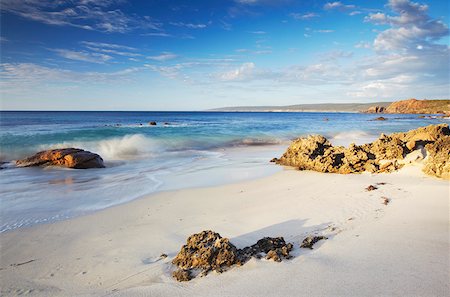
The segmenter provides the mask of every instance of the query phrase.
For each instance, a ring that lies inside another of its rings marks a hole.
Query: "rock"
[[[386,109],[386,113],[397,113],[420,114],[428,114],[445,113],[450,111],[450,100],[427,100],[407,99],[409,100],[404,100],[391,103]]]
[[[423,170],[426,173],[432,175],[449,180],[450,180],[450,136],[445,136],[436,141],[437,142],[426,144],[425,148],[428,154],[428,160]]]
[[[372,191],[378,189],[376,186],[370,185],[367,187],[366,186],[366,191]]]
[[[239,250],[239,254],[241,262],[245,263],[249,259],[254,256],[260,255],[262,253],[266,253],[266,259],[271,259],[279,262],[282,258],[289,259],[292,257],[289,254],[293,247],[292,243],[286,243],[283,237],[279,237],[273,238],[269,237],[265,237],[257,241],[257,243],[251,246],[243,248],[242,250]],[[274,257],[274,252],[278,256]]]
[[[77,169],[100,168],[104,168],[103,159],[97,154],[87,151],[81,149],[71,148],[66,148],[62,149],[58,149],[42,151],[30,157],[20,160],[15,161],[18,167],[45,166],[59,166]]]
[[[385,107],[383,106],[373,106],[369,107],[366,111],[363,112],[368,113],[384,113],[385,111]]]
[[[178,269],[172,273],[172,275],[177,281],[181,282],[186,281],[190,281],[192,278],[192,276],[189,270]]]
[[[283,155],[279,158],[271,159],[277,164],[296,167],[300,170],[312,170],[321,172],[347,174],[368,171],[373,173],[390,172],[400,169],[405,163],[404,158],[412,152],[424,147],[427,150],[435,151],[434,158],[429,158],[425,172],[441,177],[448,176],[447,161],[448,154],[446,155],[449,145],[446,140],[450,134],[450,130],[448,124],[440,124],[423,127],[403,133],[394,133],[389,135],[381,134],[379,138],[371,143],[360,145],[351,144],[348,148],[340,146],[332,146],[330,142],[324,137],[320,135],[314,135],[294,140]],[[435,142],[437,146],[432,146]]]
[[[383,201],[383,204],[387,206],[390,202],[390,199],[385,197],[382,197]]]
[[[388,119],[384,117],[383,117],[378,117],[372,120],[377,121],[384,121]]]
[[[262,253],[266,253],[266,259],[270,259],[279,262],[283,259],[288,259],[292,256],[288,255],[294,246],[290,243],[286,243],[282,237],[273,238],[267,237],[261,239],[255,244],[240,250],[235,247],[227,238],[222,238],[219,234],[212,231],[203,231],[199,233],[191,235],[187,240],[186,244],[182,246],[181,250],[173,260],[172,263],[180,268],[173,273],[173,277],[179,281],[186,281],[191,279],[193,270],[198,272],[202,275],[206,275],[212,270],[220,273],[235,265],[243,265],[252,257],[261,258]]]
[[[150,123],[149,121],[149,125],[154,126],[158,125],[157,124],[155,121],[151,121]]]
[[[197,269],[208,272],[212,270],[220,271],[224,268],[239,263],[238,252],[236,247],[228,241],[229,239],[220,237],[220,234],[210,231],[204,231],[200,233],[191,235],[187,240],[187,242],[181,249],[177,256],[173,259],[172,263],[184,270]]]
[[[329,239],[323,236],[312,236],[312,235],[307,237],[301,242],[303,243],[299,246],[302,248],[306,248],[313,249],[313,245],[319,241]]]

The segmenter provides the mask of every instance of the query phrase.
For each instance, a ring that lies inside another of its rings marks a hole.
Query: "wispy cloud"
[[[136,52],[137,50],[136,48],[122,45],[107,43],[96,42],[84,41],[79,42],[87,49],[88,49],[94,52],[115,55],[131,57],[135,57],[142,56],[142,54]]]
[[[159,55],[153,56],[149,56],[146,58],[153,60],[162,62],[174,59],[178,57],[176,54],[169,52],[164,52]]]
[[[18,15],[24,18],[40,22],[51,25],[62,26],[70,26],[89,30],[93,30],[110,33],[116,32],[120,33],[124,33],[138,28],[143,29],[160,30],[161,24],[152,20],[147,17],[141,17],[137,15],[129,15],[123,12],[119,7],[127,1],[121,0],[107,0],[93,1],[89,0],[67,1],[54,1],[32,0],[23,1],[9,0],[3,0],[0,6],[2,11]]]
[[[321,29],[317,30],[314,30],[314,32],[321,33],[330,33],[334,32],[334,30],[328,29]]]
[[[208,26],[207,24],[199,23],[195,24],[191,23],[177,22],[170,22],[170,26],[171,25],[179,27],[185,27],[191,29],[203,29],[207,27]]]
[[[173,35],[163,32],[151,32],[149,33],[143,33],[139,35],[143,36],[147,36],[162,37],[173,37]]]
[[[78,51],[63,49],[49,49],[52,51],[56,52],[58,55],[67,59],[78,61],[94,63],[102,64],[112,59],[112,57],[108,55],[99,53],[94,53],[83,51]]]
[[[353,9],[357,6],[353,5],[351,5],[343,4],[343,3],[339,1],[334,1],[336,2],[328,2],[324,5],[324,9],[327,10],[337,9],[342,10],[346,10]]]
[[[297,20],[309,20],[314,18],[319,17],[319,15],[315,13],[303,13],[305,14],[299,13],[293,13],[289,14],[291,17]]]
[[[248,31],[248,33],[259,35],[265,35],[267,32],[260,30],[256,31]]]

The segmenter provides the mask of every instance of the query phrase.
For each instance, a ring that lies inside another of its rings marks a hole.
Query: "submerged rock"
[[[58,149],[42,151],[30,157],[20,160],[15,161],[18,167],[47,166],[59,166],[78,169],[99,168],[104,168],[103,159],[97,154],[87,151],[81,149],[71,148],[66,148],[62,149]]]
[[[351,144],[348,148],[340,146],[334,146],[324,137],[320,135],[315,135],[293,141],[284,154],[279,158],[274,158],[272,161],[278,164],[297,167],[301,170],[311,170],[323,172],[347,174],[368,171],[373,173],[390,172],[397,170],[403,166],[402,160],[411,152],[424,147],[430,156],[424,169],[426,173],[440,177],[449,178],[449,154],[450,146],[449,142],[450,132],[448,124],[440,124],[423,127],[403,133],[396,133],[388,135],[383,134],[374,142],[362,145]]]
[[[272,238],[268,237],[261,239],[255,244],[240,250],[238,249],[226,238],[221,237],[218,233],[211,231],[204,231],[190,236],[172,262],[178,269],[173,272],[172,276],[179,281],[187,281],[193,278],[194,272],[200,273],[204,275],[213,270],[220,273],[235,265],[242,265],[252,257],[261,258],[264,252],[266,255],[266,259],[271,259],[278,262],[282,261],[283,258],[288,259],[292,256],[288,255],[294,246],[290,243],[286,243],[283,237]]]

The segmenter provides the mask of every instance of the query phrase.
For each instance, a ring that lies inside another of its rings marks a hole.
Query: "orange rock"
[[[56,149],[52,150],[42,151],[28,158],[16,161],[16,165],[19,167],[46,166],[59,166],[78,169],[99,168],[104,168],[103,159],[97,154],[87,151],[81,149],[71,148],[66,148],[62,149]]]

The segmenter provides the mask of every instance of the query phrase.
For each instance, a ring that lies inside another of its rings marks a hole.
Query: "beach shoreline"
[[[342,175],[285,169],[267,177],[232,184],[179,190],[155,194],[77,218],[50,224],[39,225],[0,234],[2,295],[13,296],[26,293],[32,296],[137,296],[141,295],[162,296],[211,296],[211,292],[218,296],[291,296],[303,291],[305,296],[371,296],[376,295],[401,296],[443,296],[449,293],[448,230],[449,182],[424,175],[417,164],[407,166],[398,172],[387,174],[362,174]],[[293,259],[279,263],[253,259],[242,267],[235,267],[222,274],[213,273],[184,284],[177,283],[170,275],[175,268],[170,263],[188,236],[203,230],[213,230],[228,238],[240,249],[265,236],[281,236],[294,244]],[[300,241],[309,234],[325,235],[330,239],[320,242],[312,252],[299,248]],[[365,187],[379,183],[377,191],[367,191]],[[384,205],[384,197],[389,199],[389,205]],[[168,258],[161,258],[160,254],[167,254]]]

